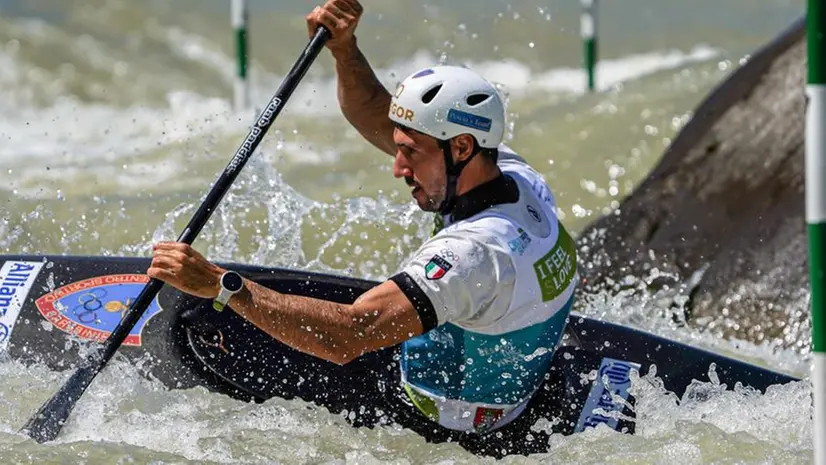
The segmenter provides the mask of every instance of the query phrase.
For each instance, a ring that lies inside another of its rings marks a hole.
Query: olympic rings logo
[[[97,319],[97,311],[104,307],[102,300],[108,293],[105,289],[93,289],[81,295],[78,298],[79,304],[72,309],[73,314],[76,316],[81,323],[88,324],[95,322]]]
[[[440,250],[440,255],[442,255],[445,259],[455,261],[453,262],[458,262],[460,258],[459,256],[449,249],[445,249]]]
[[[125,303],[118,300],[111,300],[104,303],[102,299],[109,293],[104,289],[98,288],[82,294],[78,298],[78,304],[72,309],[72,313],[77,317],[79,322],[84,324],[99,323],[97,312],[102,309],[110,313],[120,313],[121,319],[131,304],[131,298],[128,298]]]

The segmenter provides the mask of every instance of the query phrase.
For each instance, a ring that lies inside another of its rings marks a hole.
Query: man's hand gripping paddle
[[[39,443],[50,441],[56,438],[77,402],[96,376],[107,364],[164,285],[163,281],[151,279],[129,308],[121,321],[105,342],[100,352],[75,371],[56,394],[51,397],[26,424],[22,430]],[[192,244],[246,163],[253,153],[330,36],[330,31],[320,26],[267,106],[259,116],[247,136],[178,239],[180,243]]]

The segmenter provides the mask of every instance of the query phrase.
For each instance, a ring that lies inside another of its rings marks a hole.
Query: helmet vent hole
[[[436,96],[441,89],[443,84],[438,84],[423,94],[421,99],[424,104],[429,104]]]
[[[479,105],[483,103],[488,100],[492,96],[489,94],[480,93],[476,94],[469,95],[466,99],[467,104],[472,107]]]

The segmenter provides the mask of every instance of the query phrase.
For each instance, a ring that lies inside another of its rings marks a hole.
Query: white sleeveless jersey
[[[498,164],[503,174],[517,182],[519,201],[495,205],[463,220],[452,222],[450,216],[443,217],[445,226],[425,243],[393,279],[416,306],[427,332],[403,343],[401,366],[405,388],[414,404],[433,420],[450,429],[481,432],[497,428],[517,417],[543,381],[566,324],[577,282],[575,243],[559,222],[552,193],[541,175],[503,144],[499,149]]]

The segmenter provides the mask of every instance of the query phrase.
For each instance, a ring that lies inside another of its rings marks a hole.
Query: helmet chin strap
[[[458,179],[465,166],[479,153],[480,149],[474,145],[474,152],[466,159],[457,163],[454,163],[451,151],[449,140],[438,140],[439,145],[442,149],[444,157],[446,169],[447,181],[445,197],[439,206],[438,211],[443,215],[449,214],[455,206],[457,185]]]

